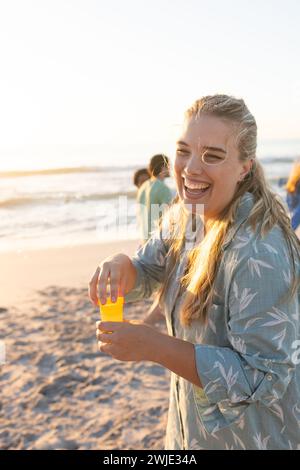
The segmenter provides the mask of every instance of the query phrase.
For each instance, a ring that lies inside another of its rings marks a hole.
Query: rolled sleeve
[[[227,348],[220,348],[207,345],[195,345],[196,362],[197,370],[200,379],[205,393],[210,403],[217,403],[222,400],[228,399],[233,403],[247,400],[252,394],[250,386],[245,375],[244,370],[239,358],[238,354]]]

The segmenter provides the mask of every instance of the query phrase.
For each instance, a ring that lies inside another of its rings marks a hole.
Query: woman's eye
[[[215,155],[209,154],[204,154],[203,156],[203,160],[206,162],[211,163],[215,162],[219,162],[223,160],[223,158]]]
[[[179,156],[180,155],[186,156],[190,153],[186,150],[180,149],[177,149],[176,152]]]

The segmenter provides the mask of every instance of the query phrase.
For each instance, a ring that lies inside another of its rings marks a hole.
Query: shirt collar
[[[240,202],[237,209],[235,219],[232,225],[226,234],[225,239],[223,243],[222,248],[224,250],[229,246],[241,225],[246,221],[254,205],[254,197],[252,193],[246,192],[241,198]]]

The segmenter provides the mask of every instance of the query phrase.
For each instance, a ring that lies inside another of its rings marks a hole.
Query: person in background
[[[143,168],[136,171],[135,172],[133,176],[133,184],[139,189],[145,181],[146,181],[151,177],[147,168]]]
[[[292,169],[288,180],[286,185],[287,195],[287,202],[291,215],[291,224],[294,231],[296,231],[300,224],[300,161],[298,160],[294,165]]]
[[[163,206],[170,204],[173,198],[172,193],[168,186],[164,183],[164,179],[169,177],[169,158],[162,154],[157,154],[152,157],[149,164],[148,171],[151,177],[140,186],[137,196],[138,208],[138,221],[141,232],[142,244],[145,244],[150,237],[153,230],[158,223],[158,213],[150,210],[155,205]],[[144,320],[146,324],[152,325],[164,319],[164,316],[158,303],[158,298],[157,296]]]
[[[137,197],[138,207],[138,221],[141,231],[141,238],[144,244],[149,239],[158,222],[158,213],[152,208],[156,205],[162,206],[165,204],[169,205],[173,197],[171,191],[164,182],[164,178],[169,177],[169,158],[162,154],[157,154],[151,158],[148,169],[150,175],[150,179],[146,180],[141,186],[138,191]]]

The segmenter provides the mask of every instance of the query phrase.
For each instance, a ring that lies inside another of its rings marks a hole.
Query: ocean
[[[39,171],[15,172],[0,172],[0,251],[20,251],[30,248],[39,248],[55,246],[75,245],[85,243],[95,243],[120,239],[139,239],[139,234],[136,224],[135,188],[132,181],[132,175],[138,167],[134,165],[130,167],[91,167],[63,168]],[[285,149],[277,147],[277,151],[259,158],[265,170],[266,175],[274,190],[285,200],[285,192],[283,186],[297,155],[297,148],[291,155],[291,149],[285,153]],[[165,182],[175,191],[173,179],[169,178]]]

